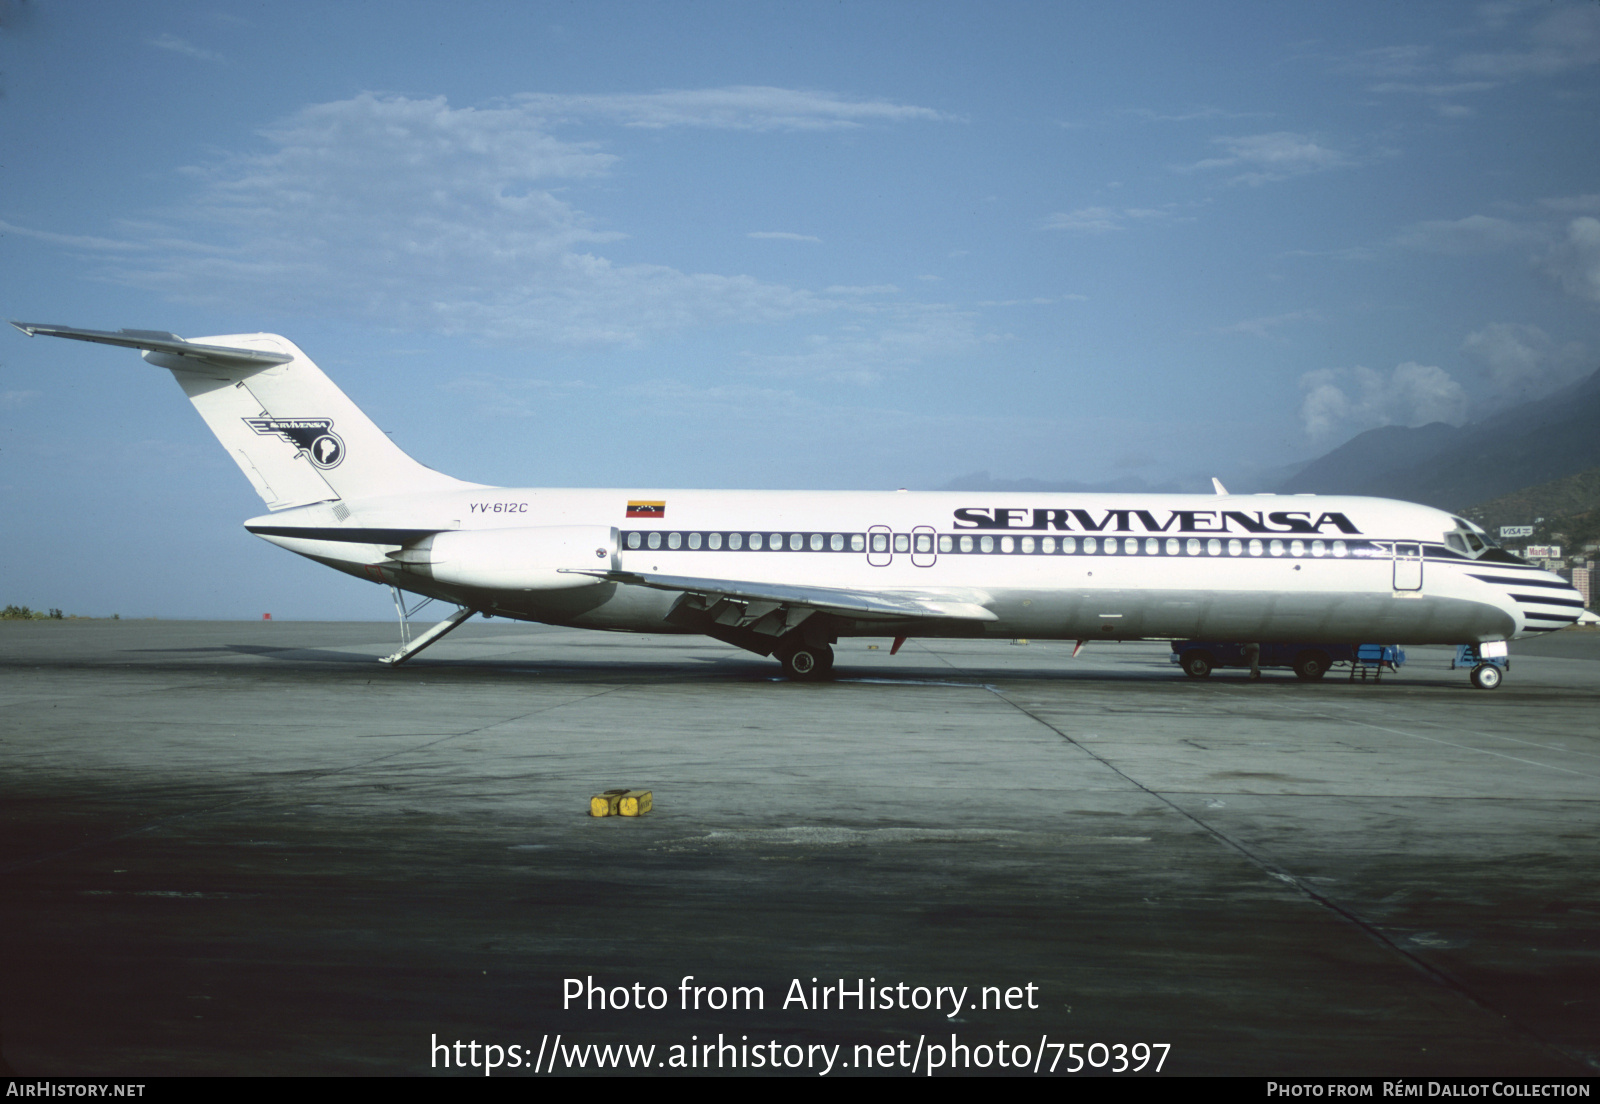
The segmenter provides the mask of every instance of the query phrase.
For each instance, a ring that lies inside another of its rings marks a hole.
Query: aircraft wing
[[[759,582],[724,580],[611,570],[558,569],[564,573],[589,575],[610,582],[696,595],[711,599],[728,599],[748,603],[770,603],[774,607],[798,607],[856,619],[877,620],[937,619],[987,622],[999,620],[996,614],[978,603],[930,595],[914,595]]]

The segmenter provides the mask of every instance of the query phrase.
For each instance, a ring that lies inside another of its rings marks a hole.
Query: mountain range
[[[1302,468],[1277,489],[1282,494],[1305,493],[1370,495],[1422,503],[1457,512],[1536,485],[1545,484],[1600,465],[1600,376],[1600,371],[1542,399],[1510,408],[1476,423],[1456,427],[1440,422],[1413,428],[1389,426],[1368,430]]]

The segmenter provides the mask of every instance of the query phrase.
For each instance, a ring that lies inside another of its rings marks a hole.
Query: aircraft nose
[[[1517,605],[1522,614],[1527,633],[1540,633],[1558,630],[1576,622],[1585,607],[1581,593],[1566,580],[1553,573],[1543,572],[1531,576],[1521,585],[1508,588],[1509,596]]]

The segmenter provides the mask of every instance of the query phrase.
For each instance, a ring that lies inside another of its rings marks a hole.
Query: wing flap
[[[594,569],[559,569],[564,573],[589,575],[610,582],[747,602],[775,603],[774,607],[800,607],[865,620],[946,619],[987,622],[998,620],[997,614],[977,603],[923,594],[914,595],[747,581],[740,581]]]

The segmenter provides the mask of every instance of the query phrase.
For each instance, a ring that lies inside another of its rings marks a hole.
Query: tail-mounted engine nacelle
[[[566,589],[596,585],[604,581],[592,576],[562,573],[560,569],[614,570],[620,566],[618,529],[599,526],[547,526],[440,532],[410,543],[388,557],[407,571],[443,583],[475,588],[528,591]]]

